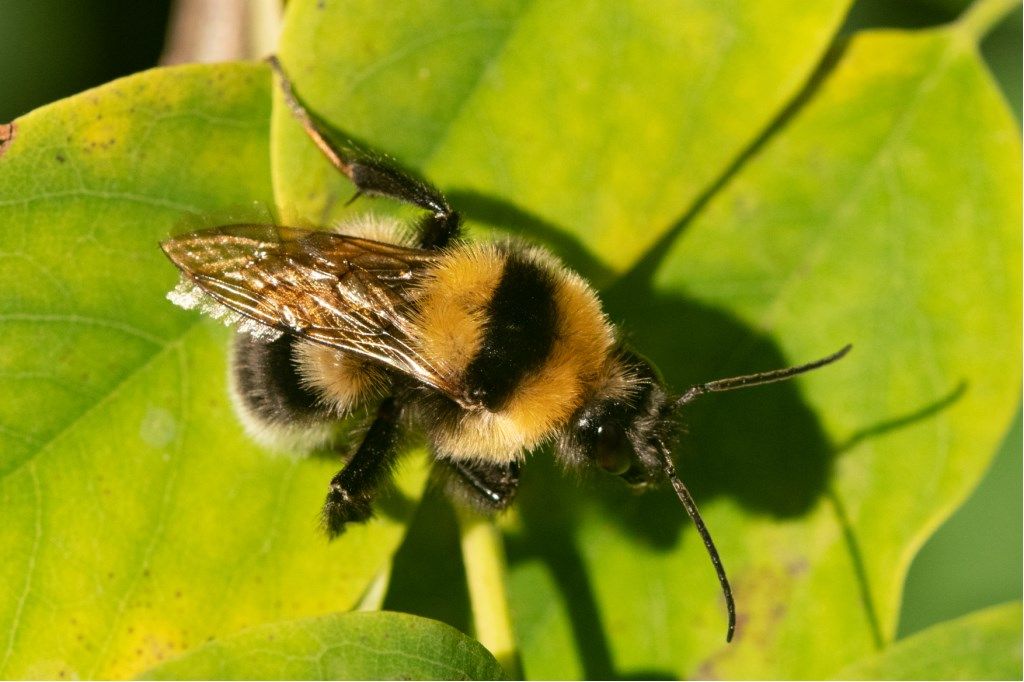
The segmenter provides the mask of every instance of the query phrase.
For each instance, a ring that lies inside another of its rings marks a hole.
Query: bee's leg
[[[450,496],[464,501],[483,513],[493,513],[501,511],[508,507],[514,498],[520,481],[520,466],[518,462],[499,463],[472,461],[437,460],[437,465],[442,471],[446,489]]]
[[[391,472],[397,456],[400,408],[394,398],[387,398],[380,405],[375,419],[355,453],[342,470],[332,478],[322,513],[323,524],[328,535],[333,538],[343,532],[346,523],[366,521],[372,514],[371,502],[381,483],[385,481]]]
[[[307,134],[335,168],[349,178],[360,194],[384,196],[420,207],[429,212],[419,224],[420,247],[429,249],[442,248],[459,235],[461,221],[459,214],[452,210],[443,194],[428,183],[397,167],[394,161],[382,155],[361,150],[352,143],[338,145],[324,133],[325,123],[306,108],[295,93],[291,82],[277,58],[272,56],[267,60],[280,79],[281,90],[286,103]]]

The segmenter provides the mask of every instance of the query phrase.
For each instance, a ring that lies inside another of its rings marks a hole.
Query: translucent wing
[[[236,224],[186,234],[162,242],[162,249],[183,274],[184,290],[179,286],[177,302],[189,308],[203,303],[188,288],[193,287],[236,314],[230,321],[255,321],[247,329],[285,332],[375,360],[458,399],[459,391],[450,378],[444,376],[417,350],[413,300],[417,284],[438,254],[340,234],[270,225]]]

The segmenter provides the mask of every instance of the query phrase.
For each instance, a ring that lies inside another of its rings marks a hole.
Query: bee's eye
[[[626,445],[623,431],[618,425],[612,423],[599,426],[597,430],[597,440],[595,446],[595,462],[604,470],[615,475],[620,475],[626,472],[631,466],[631,460]]]

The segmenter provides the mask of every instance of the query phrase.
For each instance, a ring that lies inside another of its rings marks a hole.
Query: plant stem
[[[378,572],[371,582],[353,610],[358,611],[376,611],[380,610],[385,599],[390,581],[392,570],[392,562],[388,561]]]
[[[957,21],[963,31],[976,42],[980,42],[1005,16],[1020,4],[1020,0],[975,0],[963,13]]]
[[[464,561],[476,637],[493,655],[512,679],[521,679],[518,654],[512,629],[506,589],[506,564],[501,535],[494,523],[472,511],[458,507],[456,511],[460,532],[460,542]]]
[[[281,0],[176,0],[173,4],[164,51],[159,63],[163,65],[194,62],[212,62],[247,59],[255,60],[266,56],[275,50],[277,37],[281,27],[283,5]]]

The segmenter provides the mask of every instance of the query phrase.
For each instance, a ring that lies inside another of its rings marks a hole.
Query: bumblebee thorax
[[[419,306],[420,349],[462,388],[462,405],[448,399],[436,412],[435,444],[444,455],[454,458],[510,459],[518,457],[548,438],[574,412],[599,381],[613,343],[613,331],[592,288],[546,252],[536,248],[519,248],[509,243],[462,245],[449,250],[424,280]]]

